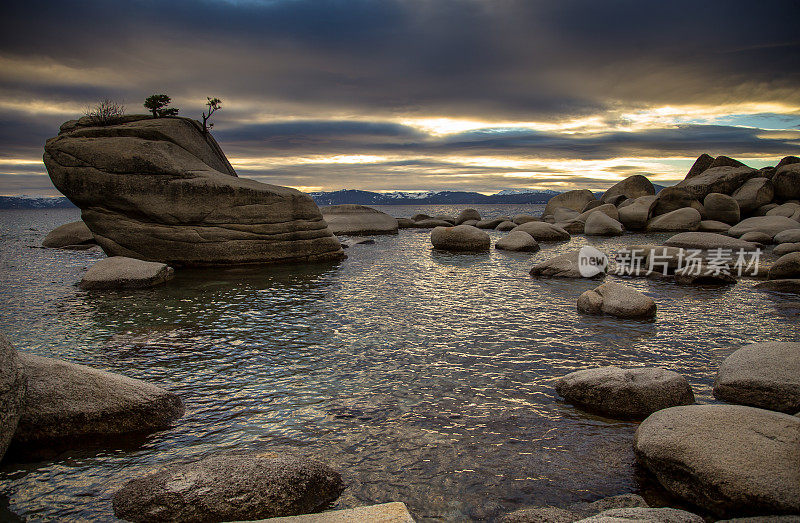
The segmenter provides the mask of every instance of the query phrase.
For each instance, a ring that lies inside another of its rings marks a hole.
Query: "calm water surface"
[[[632,280],[629,284],[658,301],[658,318],[648,323],[577,314],[576,298],[598,282],[533,280],[527,273],[534,263],[588,243],[608,251],[629,243],[665,239],[664,235],[593,239],[577,236],[568,243],[546,244],[535,254],[448,255],[430,250],[429,231],[404,230],[397,236],[375,237],[376,245],[355,245],[341,264],[243,270],[181,271],[166,287],[147,291],[85,292],[73,285],[102,254],[36,249],[49,229],[79,218],[78,210],[0,211],[0,327],[20,350],[52,356],[155,382],[180,394],[188,411],[171,429],[110,449],[65,452],[45,461],[0,464],[0,519],[63,520],[112,519],[110,496],[130,477],[171,461],[199,458],[217,452],[291,448],[323,458],[343,471],[349,486],[337,504],[342,507],[401,500],[419,520],[489,520],[507,511],[538,504],[565,504],[628,492],[658,493],[636,465],[631,447],[635,425],[588,415],[560,401],[551,387],[554,379],[572,370],[601,365],[659,365],[687,375],[700,403],[714,402],[709,392],[718,363],[740,345],[759,341],[800,339],[798,297],[757,291],[750,279],[725,288],[687,288],[650,280]],[[458,208],[446,206],[405,207],[382,207],[397,217],[418,213],[456,215]],[[476,206],[485,216],[541,211],[542,206]]]

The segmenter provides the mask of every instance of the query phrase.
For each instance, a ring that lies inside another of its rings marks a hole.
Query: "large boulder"
[[[740,211],[738,203],[735,199],[727,195],[719,193],[710,193],[704,198],[703,205],[705,212],[705,219],[719,221],[731,224],[737,224],[740,220]]]
[[[720,193],[729,195],[744,184],[747,180],[758,176],[759,171],[745,166],[738,167],[726,166],[710,167],[699,175],[689,179],[685,179],[674,186],[684,189],[697,200],[703,200],[709,193]]]
[[[454,225],[447,221],[442,220],[434,218],[428,218],[426,219],[422,219],[414,222],[414,228],[431,229],[437,227],[451,227]]]
[[[512,220],[515,224],[520,225],[527,222],[536,221],[541,221],[541,219],[532,215],[524,214],[519,214],[514,216]]]
[[[642,367],[625,369],[613,366],[576,371],[558,379],[555,384],[556,391],[569,402],[589,411],[598,413],[617,419],[643,419],[652,413],[665,408],[694,403],[694,395],[686,379],[678,373],[660,368]]]
[[[774,188],[771,180],[763,177],[756,177],[748,180],[741,186],[733,192],[732,197],[737,201],[742,215],[749,215],[755,212],[759,208],[771,202],[774,197]]]
[[[698,199],[686,190],[679,187],[674,186],[668,187],[661,190],[656,197],[649,210],[651,216],[659,216],[677,210],[685,208],[693,208],[702,213],[702,205]]]
[[[708,168],[721,167],[747,167],[744,163],[724,155],[720,155],[714,159]]]
[[[656,217],[650,220],[647,224],[646,231],[651,232],[691,231],[696,231],[699,227],[702,220],[701,214],[694,208],[687,207],[670,212]]]
[[[651,214],[651,210],[655,203],[657,198],[656,196],[643,196],[636,199],[629,204],[618,208],[619,221],[628,229],[635,230],[644,229]]]
[[[768,280],[785,279],[795,279],[800,278],[800,252],[792,252],[782,255],[770,268],[768,274]]]
[[[775,197],[779,200],[783,200],[800,199],[800,163],[790,163],[777,168],[772,180],[775,190]]]
[[[319,210],[332,233],[338,235],[365,235],[398,234],[398,221],[392,216],[372,208],[360,205],[350,204],[323,207]]]
[[[556,208],[553,214],[553,219],[556,223],[563,222],[567,222],[576,219],[581,213],[578,211],[564,207]]]
[[[337,239],[330,231],[311,197],[297,190],[238,178],[213,137],[196,121],[184,118],[153,118],[134,114],[112,125],[98,126],[88,117],[62,125],[59,135],[48,140],[45,146],[44,162],[55,187],[80,208],[82,218],[108,256],[125,256],[177,266],[189,266],[297,262],[341,259],[344,255]]]
[[[790,243],[786,242],[775,246],[772,252],[773,255],[780,256],[791,253],[800,251],[800,242],[794,242]]]
[[[229,455],[210,456],[195,462],[171,465],[158,471],[128,481],[112,498],[115,517],[134,522],[190,522],[256,520],[317,512],[325,508],[339,497],[345,486],[341,476],[337,471],[318,461],[304,457],[270,452],[261,454]]]
[[[62,225],[51,231],[45,238],[42,243],[42,247],[53,248],[78,249],[85,249],[96,245],[93,234],[82,220]]]
[[[579,311],[591,314],[606,314],[622,318],[653,318],[656,313],[656,304],[653,299],[633,289],[622,284],[611,282],[606,282],[594,289],[586,291],[578,297],[577,306]]]
[[[596,199],[592,192],[584,189],[585,190],[575,190],[562,193],[551,198],[547,203],[543,212],[543,216],[553,216],[556,209],[560,207],[565,207],[576,211],[581,212],[588,203]]]
[[[123,433],[150,432],[168,427],[172,421],[182,416],[184,412],[183,403],[177,395],[149,383],[85,366],[30,354],[19,353],[20,368],[29,381],[23,410],[12,444],[25,447],[50,443],[84,443],[93,438],[111,437]]]
[[[712,266],[705,261],[696,267],[689,264],[676,270],[674,274],[676,283],[680,285],[722,285],[735,284],[737,280],[728,263],[722,263]],[[723,259],[722,262],[729,261]]]
[[[589,217],[597,212],[600,212],[617,221],[619,220],[619,212],[617,208],[612,204],[601,204],[579,214],[574,219],[585,222]]]
[[[481,221],[481,215],[477,210],[470,208],[461,211],[455,220],[455,224],[458,225],[462,224],[467,221],[472,220]]]
[[[623,508],[611,509],[590,517],[576,521],[575,523],[704,523],[705,521],[701,516],[684,510],[666,507],[660,508],[638,507],[632,508]]]
[[[651,414],[637,429],[634,444],[637,457],[643,465],[653,473],[661,484],[671,493],[718,515],[796,514],[800,512],[800,417],[750,407],[731,405],[693,405],[668,408]]]
[[[795,229],[791,229],[778,233],[774,235],[773,239],[776,244],[787,243],[791,243],[800,242],[800,228]]]
[[[170,280],[174,277],[174,270],[170,267],[163,263],[142,261],[137,259],[120,256],[114,256],[97,261],[85,274],[78,287],[87,290],[112,289],[126,289],[147,288],[163,284]]]
[[[579,263],[580,251],[573,251],[552,258],[536,265],[530,270],[530,275],[537,278],[586,278],[580,273]],[[601,278],[605,276],[605,270],[591,277],[594,278]]]
[[[685,177],[685,179],[689,179],[701,174],[710,167],[714,161],[713,157],[703,152],[697,159],[694,163]]]
[[[765,342],[748,345],[735,351],[721,363],[715,380],[713,392],[715,397],[728,402],[758,407],[793,414],[800,411],[800,342]]]
[[[524,252],[534,252],[540,249],[538,242],[528,233],[521,231],[512,231],[509,234],[495,242],[495,249]]]
[[[436,227],[431,233],[431,242],[434,248],[447,251],[468,252],[477,252],[490,250],[491,240],[487,233],[473,226],[463,224],[452,227]]]
[[[565,241],[571,238],[570,234],[559,226],[543,222],[526,222],[526,223],[519,225],[511,231],[520,231],[528,233],[540,242],[555,241]]]
[[[712,220],[702,220],[699,227],[698,232],[706,232],[726,234],[731,227],[731,225],[726,223]]]
[[[789,218],[781,216],[755,216],[744,220],[735,225],[729,230],[728,234],[735,237],[740,237],[744,234],[753,231],[766,233],[773,237],[781,232],[792,229],[800,229],[800,223]]]
[[[743,250],[746,251],[754,251],[760,248],[758,244],[720,234],[705,232],[683,232],[670,237],[664,244],[667,246],[691,249],[709,250],[714,249],[729,249],[735,251]]]
[[[481,229],[494,229],[502,223],[508,220],[504,217],[500,218],[485,219],[478,221],[474,226]]]
[[[513,230],[517,225],[517,224],[512,221],[508,220],[502,222],[496,226],[495,230],[505,232]]]
[[[587,235],[611,236],[622,235],[624,228],[622,224],[599,210],[595,210],[586,220],[584,228],[584,233]]]
[[[624,196],[627,198],[636,198],[655,194],[655,189],[652,183],[645,176],[639,175],[633,175],[617,183],[607,190],[600,199],[601,203],[606,203],[619,196]]]
[[[26,377],[21,370],[17,353],[5,335],[0,332],[0,461],[2,460],[18,424],[23,408],[23,401],[26,389]]]

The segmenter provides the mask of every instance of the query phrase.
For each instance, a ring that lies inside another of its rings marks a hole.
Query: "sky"
[[[796,1],[668,1],[404,0],[124,1],[98,0],[45,2],[33,0],[5,5],[0,22],[0,194],[56,195],[41,160],[44,143],[64,121],[76,118],[103,97],[125,104],[127,114],[143,113],[142,101],[152,93],[167,93],[183,116],[199,118],[207,96],[222,98],[222,109],[213,116],[215,136],[240,176],[308,191],[358,189],[378,191],[467,190],[490,194],[507,188],[601,190],[632,174],[646,174],[653,182],[668,185],[681,180],[699,154],[729,155],[755,167],[775,164],[782,156],[800,154],[800,37],[795,25],[800,9]]]

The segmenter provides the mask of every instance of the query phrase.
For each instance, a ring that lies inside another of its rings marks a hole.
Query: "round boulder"
[[[694,404],[694,395],[686,379],[678,373],[660,368],[644,367],[625,369],[613,366],[576,371],[557,379],[555,386],[557,392],[569,402],[586,410],[602,414],[615,419],[643,419],[652,413],[669,407]]]
[[[522,231],[513,231],[504,237],[496,241],[495,246],[496,249],[522,252],[534,252],[539,250],[540,246],[531,235]]]
[[[720,234],[705,232],[685,232],[674,235],[665,242],[665,245],[673,247],[704,250],[715,249],[731,249],[737,251],[741,250],[748,251],[755,251],[759,246],[754,243]]]
[[[762,245],[760,246],[768,245],[773,243],[772,237],[768,234],[761,232],[756,231],[752,231],[742,235],[739,239],[742,241]]]
[[[800,411],[800,342],[765,342],[748,345],[737,350],[723,361],[716,376],[713,392],[716,398],[733,403],[747,405],[793,414]]]
[[[565,241],[571,238],[570,234],[562,228],[555,225],[544,222],[527,222],[516,227],[513,231],[522,231],[527,233],[534,237],[538,242],[555,241]]]
[[[773,514],[797,514],[800,510],[800,418],[758,408],[733,405],[692,405],[668,408],[651,414],[637,429],[634,441],[636,456],[669,492],[719,516]]]
[[[96,245],[93,233],[83,221],[78,221],[65,224],[56,228],[47,235],[42,243],[43,247],[51,248],[84,249]]]
[[[711,167],[701,174],[690,179],[685,179],[674,186],[686,190],[691,196],[698,200],[703,200],[709,193],[719,193],[729,195],[744,184],[748,180],[752,178],[758,177],[759,171],[745,166],[740,167],[725,166]]]
[[[800,229],[800,223],[790,218],[782,216],[755,216],[744,220],[733,226],[728,232],[729,236],[740,237],[744,234],[750,232],[763,232],[773,237],[779,233],[787,230],[796,229]]]
[[[621,223],[600,211],[594,211],[586,220],[584,228],[584,233],[587,235],[612,236],[621,235],[624,229]]]
[[[699,201],[691,194],[687,191],[681,188],[672,186],[662,189],[655,198],[653,204],[650,209],[651,216],[657,216],[681,209],[688,208],[693,208],[699,211],[702,207]]]
[[[785,279],[795,279],[800,278],[800,252],[792,252],[782,256],[773,264],[769,270],[768,275],[768,280]]]
[[[387,214],[372,208],[360,205],[349,204],[320,207],[323,217],[331,232],[336,235],[363,235],[398,234],[398,223],[396,219]]]
[[[457,217],[455,223],[457,226],[469,220],[475,220],[480,221],[481,217],[480,213],[474,209],[469,208],[461,211]]]
[[[656,313],[656,304],[653,299],[633,289],[622,284],[611,282],[606,282],[594,289],[586,291],[578,298],[577,305],[578,310],[590,314],[599,314],[603,313],[622,318],[653,318]]]
[[[223,455],[208,457],[196,462],[172,465],[159,471],[128,481],[112,498],[115,517],[134,522],[232,521],[257,520],[318,512],[339,498],[345,486],[339,473],[326,465],[313,459],[285,454],[265,453],[245,455]]]
[[[474,226],[481,229],[495,229],[499,225],[505,221],[505,218],[495,218],[493,219],[486,219],[478,221]]]
[[[632,203],[618,208],[619,221],[628,229],[636,230],[645,228],[653,207],[656,201],[656,196],[646,196],[635,199]]]
[[[505,232],[508,231],[512,230],[518,225],[512,221],[506,220],[497,225],[496,230]]]
[[[622,196],[626,198],[636,198],[655,194],[655,189],[652,183],[645,176],[639,175],[633,175],[621,181],[614,185],[605,192],[601,198],[601,202],[606,203],[615,198]]]
[[[156,262],[150,262],[119,256],[101,259],[88,270],[79,284],[80,288],[88,290],[111,289],[126,289],[147,288],[166,283],[174,277],[174,270],[165,264]]]
[[[520,214],[514,216],[512,220],[515,224],[520,225],[524,223],[535,221],[541,221],[540,218],[530,215],[524,214]]]
[[[415,221],[414,227],[424,229],[439,227],[451,227],[454,225],[447,221],[441,220],[434,218],[428,218]]]
[[[719,233],[724,234],[730,229],[731,225],[726,223],[712,220],[702,220],[699,227],[698,231],[703,232]]]
[[[547,203],[543,212],[543,216],[552,216],[558,207],[565,207],[576,211],[581,212],[589,202],[596,200],[594,194],[588,190],[585,189],[581,190],[574,190],[559,194],[551,198]]]
[[[780,200],[800,199],[800,163],[790,163],[782,166],[776,169],[776,172],[772,179],[775,190],[775,197]]]
[[[531,276],[537,278],[586,278],[581,274],[579,265],[580,251],[574,251],[560,255],[535,265],[530,272]],[[604,270],[591,278],[601,278],[605,276],[605,268]]]
[[[786,243],[791,243],[800,242],[800,228],[795,229],[790,229],[779,233],[775,235],[773,239],[777,244]]]
[[[800,204],[793,202],[787,202],[770,209],[766,214],[766,216],[783,216],[787,217],[792,218],[800,211]]]
[[[491,242],[489,235],[485,232],[473,226],[467,225],[460,225],[452,227],[436,227],[431,233],[431,242],[434,248],[447,251],[468,252],[478,252],[490,250]]]
[[[759,177],[757,178],[752,178],[748,180],[732,194],[733,199],[737,201],[742,215],[750,215],[759,208],[770,203],[774,197],[774,189],[771,180],[767,178]]]
[[[407,218],[396,218],[399,230],[400,229],[405,229],[414,227],[415,222],[411,219]]]
[[[731,224],[737,224],[740,220],[740,210],[737,201],[730,196],[719,193],[710,193],[704,199],[703,204],[705,211],[705,218],[711,220],[719,221]]]
[[[581,214],[578,211],[564,207],[556,208],[553,214],[553,218],[555,222],[566,222],[577,218]]]
[[[693,208],[687,207],[670,212],[656,217],[649,221],[646,228],[648,232],[690,231],[695,231],[699,228],[702,218],[700,212]]]
[[[800,251],[800,242],[796,242],[792,243],[783,243],[779,245],[775,246],[772,252],[774,255],[781,256],[791,253]]]
[[[20,368],[18,354],[4,334],[0,333],[0,459],[1,461],[15,432],[23,409],[23,400],[26,388],[26,378]]]

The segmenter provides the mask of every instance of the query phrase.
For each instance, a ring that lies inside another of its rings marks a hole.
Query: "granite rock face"
[[[97,126],[88,118],[64,123],[58,136],[47,140],[43,161],[56,188],[82,209],[82,218],[108,256],[122,256],[183,266],[280,263],[342,259],[343,252],[311,197],[296,190],[238,178],[213,137],[203,132],[198,121],[182,118],[158,118],[130,115],[113,125]]]
[[[759,208],[771,202],[774,196],[774,188],[770,179],[761,177],[756,177],[748,180],[731,195],[738,202],[741,213],[745,215],[750,215]]]
[[[748,180],[758,176],[758,171],[754,169],[744,166],[739,167],[727,166],[710,167],[702,173],[692,178],[684,180],[675,185],[675,187],[682,188],[698,200],[703,200],[709,193],[721,193],[727,195],[731,194]]]
[[[600,199],[603,204],[621,195],[627,198],[636,198],[655,194],[655,189],[652,183],[645,176],[639,175],[633,175],[619,182],[607,190]]]
[[[79,284],[80,288],[87,290],[100,289],[126,289],[147,288],[163,284],[170,280],[174,277],[174,269],[162,263],[145,261],[119,256],[113,256],[99,261],[88,270]]]
[[[42,247],[53,248],[78,249],[85,249],[96,245],[93,234],[82,220],[62,225],[51,231],[45,238],[42,243]]]
[[[543,217],[548,216],[553,216],[557,208],[562,207],[568,208],[576,211],[580,213],[588,204],[596,199],[591,191],[584,189],[582,190],[574,190],[559,194],[551,198],[547,203],[543,212]]]
[[[19,360],[17,353],[5,335],[0,332],[0,459],[1,461],[17,428],[23,409],[23,401],[26,390],[26,378],[20,367]]]
[[[390,215],[369,207],[352,204],[327,206],[320,209],[329,228],[335,235],[364,235],[397,234],[398,230],[398,221]]]
[[[322,463],[312,459],[287,454],[266,453],[245,455],[221,455],[208,457],[196,462],[174,465],[128,482],[113,495],[113,510],[118,518],[136,522],[203,522],[255,520],[316,512],[325,508],[339,497],[345,486],[339,473]]]

